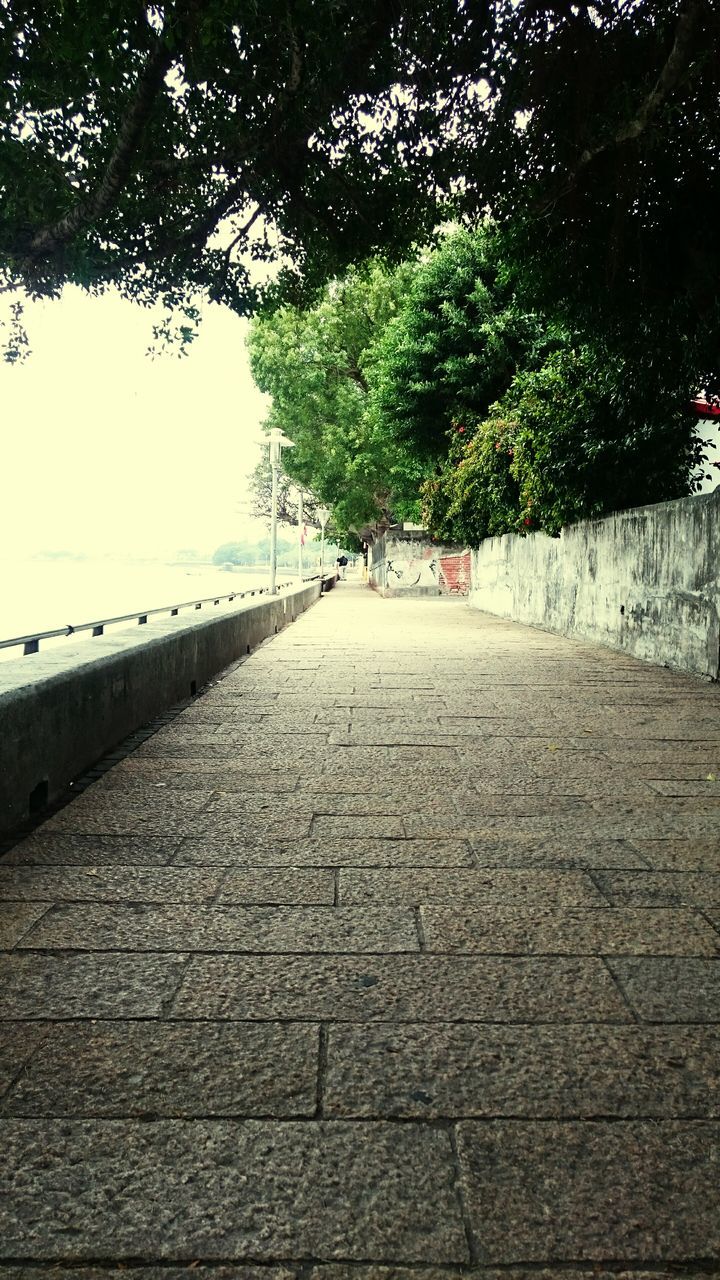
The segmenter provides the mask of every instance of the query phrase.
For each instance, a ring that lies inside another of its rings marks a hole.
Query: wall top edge
[[[102,636],[92,637],[73,643],[72,638],[46,651],[9,660],[0,664],[0,707],[5,696],[15,696],[24,691],[30,692],[40,683],[65,678],[70,672],[78,675],[103,663],[131,654],[141,648],[161,644],[167,639],[200,632],[224,622],[265,609],[279,602],[291,600],[318,585],[309,581],[301,586],[287,588],[272,596],[268,594],[240,601],[229,606],[226,602],[221,612],[200,611],[184,613],[175,617],[162,617],[134,627],[130,623],[127,629],[111,631]]]

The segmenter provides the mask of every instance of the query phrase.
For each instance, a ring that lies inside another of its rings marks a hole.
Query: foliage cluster
[[[370,387],[374,379],[375,341],[402,306],[414,268],[411,263],[392,268],[377,260],[352,270],[325,288],[316,306],[306,309],[287,306],[258,317],[251,326],[249,348],[252,371],[259,387],[273,398],[266,428],[280,427],[295,445],[283,453],[283,468],[295,484],[312,493],[315,503],[323,503],[332,509],[332,529],[343,535],[379,520],[389,520],[397,476],[403,471],[406,455],[368,410]],[[258,510],[267,508],[269,484],[267,463],[263,462],[257,472],[255,488]],[[412,496],[417,501],[422,472],[407,453],[407,465],[417,471]]]
[[[687,404],[702,370],[703,346],[667,327],[664,310],[636,309],[632,335],[628,315],[596,331],[594,311],[583,318],[520,285],[513,235],[487,224],[475,231],[455,229],[436,248],[393,270],[374,262],[330,285],[314,309],[285,308],[254,321],[250,345],[253,370],[262,388],[274,397],[268,425],[281,427],[298,445],[284,458],[288,472],[329,504],[340,529],[417,516],[420,494],[424,521],[436,537],[470,543],[508,530],[558,532],[562,525],[620,508],[682,496],[695,488],[703,455]]]
[[[436,536],[475,543],[486,537],[510,531],[525,533],[540,529],[556,535],[564,525],[605,514],[613,510],[675,498],[694,490],[702,473],[703,449],[685,403],[647,403],[633,385],[633,370],[620,358],[596,345],[567,343],[550,354],[539,368],[519,371],[503,398],[490,407],[488,415],[478,422],[459,423],[451,430],[447,459],[423,487],[425,518]]]

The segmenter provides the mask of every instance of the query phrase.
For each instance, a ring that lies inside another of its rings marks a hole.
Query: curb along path
[[[0,861],[0,1280],[39,1279],[39,1266],[94,1280],[123,1263],[125,1278],[211,1274],[223,1280],[399,1280],[436,1280],[441,1275],[658,1278],[720,1273],[720,698],[718,688],[611,652],[475,613],[458,600],[384,600],[349,580],[253,655]]]

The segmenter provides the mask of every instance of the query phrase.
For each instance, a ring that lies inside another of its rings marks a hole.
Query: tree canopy
[[[307,280],[317,282],[339,267],[382,247],[391,250],[433,223],[438,189],[420,120],[481,58],[487,38],[487,19],[450,0],[271,0],[256,6],[229,0],[174,0],[148,5],[122,0],[5,0],[0,7],[0,65],[5,86],[5,107],[0,125],[0,256],[6,284],[23,283],[32,293],[54,292],[66,279],[94,288],[111,281],[143,301],[163,296],[177,301],[199,288],[243,313],[258,302],[251,260],[293,262]]]
[[[473,233],[457,228],[433,250],[391,270],[376,261],[333,282],[313,309],[287,307],[253,321],[250,340],[251,365],[261,388],[273,397],[268,426],[278,426],[297,443],[283,460],[288,473],[327,502],[342,530],[419,516],[421,497],[425,522],[437,537],[473,543],[490,534],[540,529],[556,534],[563,524],[623,507],[682,496],[697,487],[702,454],[688,400],[701,371],[702,351],[691,337],[666,336],[660,312],[647,317],[641,338],[629,343],[615,322],[604,325],[558,306],[536,277],[533,311],[528,283],[519,284],[515,237],[489,223]]]
[[[283,467],[289,477],[333,509],[334,527],[343,534],[386,517],[397,502],[398,482],[417,501],[422,473],[409,450],[403,450],[382,422],[368,412],[370,387],[374,375],[375,343],[402,305],[415,268],[411,262],[392,269],[377,260],[354,270],[328,285],[314,308],[285,307],[258,317],[252,324],[248,343],[252,370],[259,387],[273,398],[266,428],[280,427],[296,446],[283,452]],[[256,487],[262,509],[268,483],[261,468]],[[414,484],[404,473],[408,466],[414,473]]]
[[[720,13],[712,0],[364,0],[271,0],[253,6],[233,0],[168,0],[162,5],[122,0],[3,0],[0,10],[0,62],[6,87],[0,131],[0,263],[6,286],[23,283],[32,293],[54,292],[66,279],[97,289],[112,280],[133,297],[181,303],[198,290],[245,313],[257,306],[263,278],[252,265],[285,262],[291,282],[313,286],[373,251],[397,256],[413,242],[424,242],[443,208],[474,219],[489,211],[498,224],[512,219],[524,276],[539,275],[560,299],[612,312],[634,299],[673,310],[676,327],[702,323],[709,335],[720,290],[718,55],[720,51]],[[718,349],[708,343],[708,365]]]

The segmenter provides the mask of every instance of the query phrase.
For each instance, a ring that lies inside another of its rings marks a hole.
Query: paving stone
[[[154,761],[167,760],[184,760],[198,758],[198,744],[185,740],[162,741],[159,745],[154,737],[134,749],[133,755],[136,760],[141,761],[150,759]],[[242,754],[242,744],[228,739],[213,737],[202,744],[201,750],[203,759],[210,760],[227,760],[236,762]]]
[[[560,871],[605,868],[646,868],[649,862],[637,848],[635,843],[620,839],[608,840],[579,839],[571,834],[563,834],[555,838],[543,837],[534,839],[526,836],[510,839],[477,838],[471,842],[477,865],[482,868],[500,867],[543,868]]]
[[[42,865],[46,866],[65,865],[167,865],[179,845],[179,837],[167,839],[137,836],[86,835],[81,833],[70,834],[48,831],[43,828],[16,845],[0,859],[0,866],[13,865]]]
[[[720,1181],[720,1124],[667,1121],[610,1123],[497,1121],[484,1123],[465,1121],[458,1126],[458,1146],[468,1210],[481,1262],[501,1264],[577,1262],[589,1260],[629,1263],[717,1259],[720,1255],[720,1219],[716,1192]]]
[[[284,840],[219,839],[207,837],[201,839],[184,838],[173,865],[216,865],[249,867],[268,866],[288,867],[371,866],[381,867],[470,866],[474,863],[468,844],[457,840],[422,840],[370,838],[366,839],[324,838]]]
[[[720,838],[698,839],[685,840],[681,839],[649,840],[633,837],[632,844],[641,854],[650,868],[654,870],[684,871],[702,871],[720,874]]]
[[[199,904],[211,901],[220,888],[224,874],[222,870],[165,867],[161,868],[144,868],[100,865],[80,867],[54,867],[0,866],[0,896],[8,901],[48,902],[69,901],[119,902],[124,901],[170,903],[195,902]]]
[[[103,781],[108,790],[119,791],[132,788],[139,779],[155,778],[158,786],[183,790],[206,789],[209,785],[218,792],[232,791],[267,794],[294,792],[299,775],[282,770],[252,774],[242,767],[230,768],[204,758],[164,761],[152,766],[147,760],[128,762],[112,770]]]
[[[21,945],[27,949],[171,951],[314,952],[400,952],[417,950],[419,945],[414,916],[410,910],[380,905],[371,911],[354,907],[210,907],[199,911],[196,906],[117,905],[89,904],[57,905],[39,926],[25,935]]]
[[[294,905],[333,905],[335,896],[335,876],[332,871],[323,869],[299,869],[291,867],[266,870],[254,868],[232,871],[227,875],[217,899],[218,903]]]
[[[298,814],[284,814],[280,816],[270,816],[260,812],[251,813],[214,811],[201,814],[197,819],[183,824],[181,835],[199,840],[210,836],[218,840],[231,838],[260,839],[267,841],[288,840],[302,840],[310,835],[312,817]]]
[[[646,957],[640,958],[610,958],[607,963],[632,1007],[644,1021],[665,1023],[720,1023],[720,959]]]
[[[395,839],[404,837],[406,833],[402,818],[392,815],[382,815],[375,817],[341,817],[321,814],[313,818],[312,835],[318,839],[336,838],[360,839],[368,837]]]
[[[161,1121],[153,1124],[110,1121],[9,1121],[3,1125],[4,1148],[0,1182],[6,1197],[0,1199],[0,1235],[8,1257],[80,1262],[114,1253],[121,1258],[148,1257],[169,1262],[198,1258],[273,1260],[292,1257],[335,1258],[400,1257],[414,1262],[465,1263],[469,1255],[454,1183],[454,1162],[448,1134],[413,1125],[236,1121]]]
[[[643,871],[639,873],[598,871],[596,881],[609,900],[617,905],[640,906],[665,906],[696,905],[700,907],[711,907],[720,906],[720,875],[702,872],[671,872]]]
[[[523,903],[578,905],[591,905],[607,909],[607,901],[587,876],[580,872],[569,871],[486,869],[481,870],[416,868],[412,870],[341,870],[339,880],[339,901],[344,904],[369,902],[391,902],[417,905],[430,902]]]
[[[720,777],[720,759],[707,762],[698,757],[689,762],[678,763],[672,760],[666,759],[659,763],[627,764],[625,771],[625,778],[645,779],[651,782],[669,780],[706,780],[708,773],[714,773]]]
[[[711,956],[720,954],[720,935],[695,911],[679,909],[628,908],[590,909],[553,908],[540,902],[531,908],[509,909],[502,905],[490,907],[429,905],[420,907],[426,949],[433,952],[496,953],[510,954]]]
[[[357,744],[345,747],[334,745],[328,750],[328,758],[332,763],[331,767],[334,775],[340,774],[359,778],[364,774],[371,753],[374,770],[416,767],[421,775],[427,776],[428,769],[457,768],[459,763],[458,752],[454,746],[440,746],[417,744],[412,746],[374,747],[370,754],[366,746]]]
[[[720,784],[717,779],[720,775],[715,775],[711,780],[707,778],[692,780],[654,781],[649,784],[651,790],[662,796],[671,797],[701,797],[718,798],[720,794]]]
[[[444,1022],[629,1022],[632,1015],[602,961],[595,959],[539,958],[453,957],[421,954],[354,958],[348,955],[196,957],[191,961],[171,1013],[173,1017],[193,1019],[301,1019],[361,1022],[382,1020]]]
[[[184,956],[130,955],[57,955],[23,954],[15,953],[0,956],[0,1019],[27,1019],[101,1017],[158,1017],[179,986],[186,960]]]
[[[20,1023],[0,1023],[0,1100],[6,1092],[25,1063],[47,1035],[48,1028],[40,1024]]]
[[[448,1119],[463,1117],[594,1118],[602,1117],[720,1118],[720,1029],[695,1027],[545,1026],[397,1025],[384,1023],[361,1026],[339,1024],[329,1028],[324,1106],[325,1116]]]
[[[96,793],[92,787],[45,822],[43,830],[76,832],[90,835],[103,834],[114,835],[144,832],[161,836],[174,833],[206,805],[213,791],[178,792],[171,789],[152,788],[152,795],[143,792],[121,803],[122,797],[115,798],[108,792]]]
[[[15,946],[32,927],[51,907],[53,903],[46,901],[40,901],[32,903],[23,903],[14,901],[0,902],[0,949],[7,949]]]
[[[177,845],[188,824],[189,815],[181,812],[171,815],[147,812],[133,806],[115,807],[96,806],[91,814],[86,811],[75,812],[73,803],[45,824],[46,831],[71,832],[88,836],[157,837],[172,840]]]
[[[141,1022],[62,1023],[51,1028],[44,1043],[0,1105],[1,1114],[22,1117],[113,1117],[292,1116],[313,1115],[316,1107],[318,1055],[318,1028],[308,1024],[159,1023]],[[0,1072],[4,1028],[0,1027]]]
[[[514,1268],[498,1270],[490,1268],[455,1270],[451,1268],[436,1269],[431,1267],[419,1268],[404,1266],[348,1266],[328,1264],[312,1267],[307,1280],[678,1280],[678,1270],[667,1271],[649,1270],[643,1267],[642,1272],[622,1270],[607,1271],[593,1266],[591,1270],[533,1268],[530,1272],[525,1268],[518,1270]],[[73,1280],[69,1276],[62,1275],[59,1280]],[[131,1273],[127,1271],[128,1280],[135,1280]],[[81,1272],[78,1280],[88,1280]],[[699,1280],[699,1276],[692,1276],[689,1280]],[[29,1273],[23,1272],[24,1280]],[[175,1280],[175,1272],[170,1279]]]
[[[194,1262],[187,1266],[151,1266],[129,1267],[122,1263],[112,1266],[63,1266],[41,1267],[26,1266],[16,1269],[0,1268],[0,1280],[296,1280],[297,1271],[284,1267],[233,1265],[202,1265]],[[645,1277],[641,1280],[655,1280],[655,1277]]]

